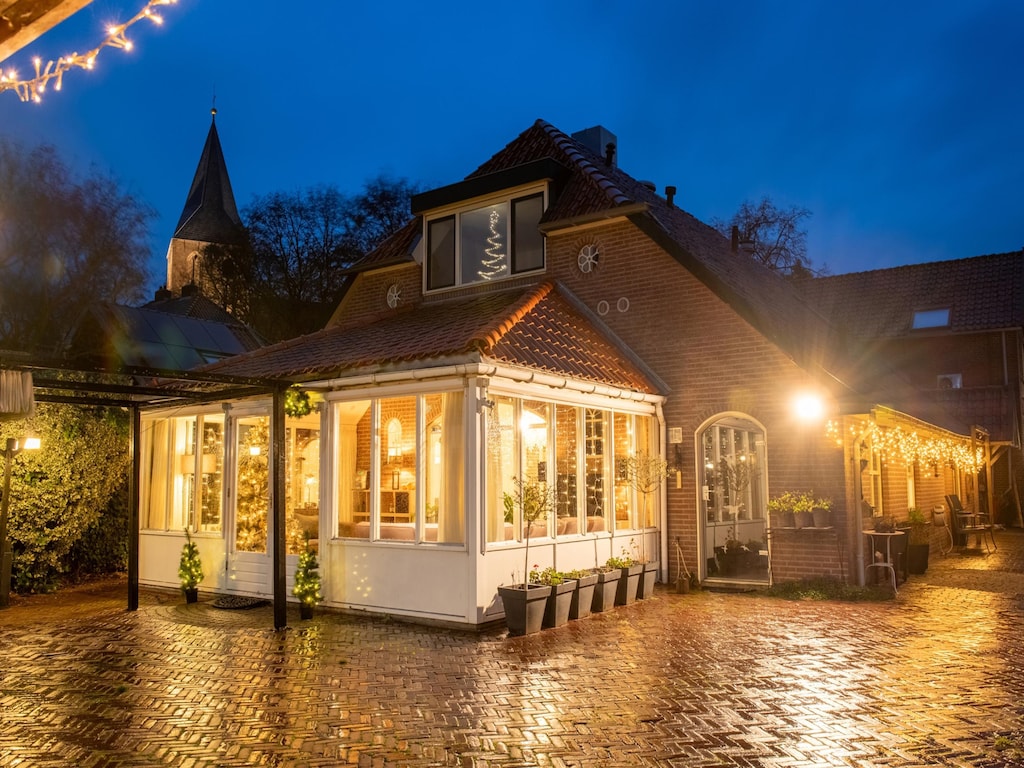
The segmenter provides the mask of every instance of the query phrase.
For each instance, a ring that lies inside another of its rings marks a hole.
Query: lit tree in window
[[[486,255],[482,260],[483,269],[478,272],[483,279],[489,280],[502,274],[507,270],[506,259],[501,244],[501,236],[497,228],[500,216],[497,210],[492,210],[489,217],[490,234],[487,239],[488,246],[484,251]]]
[[[261,418],[252,423],[246,431],[239,447],[236,538],[237,551],[252,552],[265,552],[267,543],[267,525],[269,506],[269,468],[268,464],[269,432],[269,420]]]

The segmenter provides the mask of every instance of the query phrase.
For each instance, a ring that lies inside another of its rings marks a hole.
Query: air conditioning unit
[[[939,389],[958,389],[962,388],[962,378],[961,374],[957,373],[955,374],[942,374],[937,377],[937,385]]]

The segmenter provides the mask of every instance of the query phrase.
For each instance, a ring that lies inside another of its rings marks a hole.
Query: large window
[[[457,543],[464,542],[463,459],[463,395],[460,391],[435,394],[343,402],[334,404],[337,440],[335,445],[337,535],[341,537],[408,543],[422,542]]]
[[[544,239],[538,228],[544,207],[543,192],[503,200],[427,221],[427,251],[426,288],[432,290],[474,284],[507,278],[516,274],[544,269]]]
[[[224,438],[224,416],[220,413],[173,418],[145,420],[141,443],[142,479],[147,505],[142,514],[142,527],[149,530],[180,531],[186,527],[193,532],[220,532],[223,524],[222,505]]]
[[[569,536],[613,530],[631,530],[640,526],[645,516],[641,509],[644,500],[637,493],[625,468],[638,452],[655,453],[652,439],[654,424],[650,416],[515,398],[491,393],[488,411],[486,453],[487,541],[498,542],[529,538]],[[536,485],[539,494],[550,499],[551,509],[528,530],[515,505],[506,504],[506,495],[514,498],[523,482]],[[656,518],[657,496],[651,497],[646,515],[650,525]]]

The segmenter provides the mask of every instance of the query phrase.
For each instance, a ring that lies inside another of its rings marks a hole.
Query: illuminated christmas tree
[[[498,231],[497,226],[500,216],[497,210],[492,210],[490,214],[490,235],[487,239],[488,246],[485,250],[486,257],[481,260],[484,268],[479,271],[480,277],[489,280],[500,275],[506,271],[507,267],[501,245],[501,236]]]
[[[255,420],[246,430],[239,446],[238,469],[238,485],[236,515],[236,550],[247,552],[265,552],[267,548],[267,528],[269,509],[269,471],[268,460],[269,438],[269,423],[265,417]]]

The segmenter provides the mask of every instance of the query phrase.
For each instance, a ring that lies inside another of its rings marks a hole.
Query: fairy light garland
[[[862,422],[857,425],[851,424],[849,431],[850,439],[867,439],[884,459],[899,457],[908,465],[916,462],[926,465],[950,465],[971,473],[977,472],[984,464],[984,449],[967,438],[957,436],[939,437],[922,437],[917,431],[900,426],[882,427],[874,422]],[[843,437],[840,423],[829,420],[827,427],[828,436],[841,444]]]
[[[144,7],[127,22],[110,26],[107,30],[107,37],[95,48],[85,54],[73,53],[47,62],[44,66],[40,57],[33,58],[35,76],[29,79],[20,79],[15,70],[0,72],[0,91],[15,91],[22,102],[41,102],[43,94],[50,83],[54,80],[54,90],[61,91],[64,73],[74,68],[93,70],[99,53],[108,47],[131,51],[134,45],[125,33],[134,25],[145,19],[157,25],[163,24],[163,17],[153,9],[159,6],[176,4],[178,0],[148,0]]]

